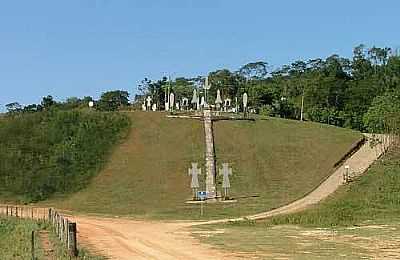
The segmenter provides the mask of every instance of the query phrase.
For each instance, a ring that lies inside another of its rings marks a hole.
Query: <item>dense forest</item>
[[[50,109],[35,113],[25,113],[21,115],[11,115],[0,119],[0,194],[4,198],[17,198],[22,201],[27,202],[42,200],[58,192],[65,193],[77,191],[86,185],[92,176],[96,173],[103,164],[106,155],[110,149],[128,129],[130,122],[128,118],[122,114],[114,113],[101,113],[94,111]]]
[[[384,127],[384,116],[400,114],[400,55],[389,48],[367,47],[362,44],[353,49],[353,56],[350,60],[333,54],[325,59],[318,58],[305,61],[299,60],[275,70],[271,70],[267,62],[261,61],[248,63],[235,71],[224,69],[216,70],[208,74],[211,85],[209,103],[214,101],[217,89],[221,91],[223,98],[240,99],[244,92],[248,93],[249,99],[249,106],[257,113],[272,116],[294,119],[302,119],[365,131],[381,132]],[[193,90],[197,88],[201,95],[204,77],[187,78],[181,77],[170,82],[166,77],[159,80],[144,79],[139,86],[140,95],[135,96],[138,102],[143,102],[144,97],[151,96],[158,108],[163,108],[165,99],[165,93],[168,88],[175,93],[176,99],[179,100],[184,97],[191,99]]]

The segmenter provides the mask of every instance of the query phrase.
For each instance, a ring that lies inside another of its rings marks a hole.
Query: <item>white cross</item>
[[[197,169],[198,163],[192,163],[192,168],[189,168],[189,170],[188,174],[192,176],[191,184],[191,188],[199,188],[200,186],[199,187],[198,175],[201,175],[201,170],[202,169],[198,168]]]
[[[196,190],[200,187],[199,183],[198,176],[201,175],[201,168],[198,168],[198,163],[191,163],[192,166],[193,167],[188,169],[188,175],[192,177],[190,187],[191,187],[193,191],[193,195],[194,199],[197,199],[197,194]]]
[[[224,163],[223,162],[222,167],[219,171],[219,174],[222,175],[223,175],[223,181],[222,188],[230,188],[230,183],[229,176],[232,175],[232,168],[229,168],[229,164],[228,163]]]
[[[230,187],[230,183],[229,176],[232,175],[232,168],[229,168],[229,164],[228,163],[224,163],[223,162],[222,167],[219,171],[219,175],[223,175],[223,182],[222,187],[224,190],[224,198],[227,199],[228,199],[228,190]]]

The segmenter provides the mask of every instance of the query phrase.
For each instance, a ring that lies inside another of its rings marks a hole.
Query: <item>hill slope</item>
[[[360,139],[361,135],[353,131],[317,124],[275,119],[252,122],[218,122],[214,125],[217,162],[219,167],[222,162],[232,163],[234,175],[231,180],[232,187],[231,196],[238,199],[237,203],[217,204],[209,204],[205,206],[203,218],[214,218],[252,214],[285,204],[302,196],[313,189],[327,176],[332,172],[334,163],[349,150],[352,145]],[[116,148],[103,170],[87,188],[67,198],[60,198],[48,202],[59,207],[83,212],[119,215],[124,214],[147,217],[184,219],[191,218],[200,218],[200,205],[191,205],[183,203],[191,197],[189,185],[190,179],[186,171],[191,162],[199,162],[204,169],[204,137],[202,122],[194,120],[168,119],[161,113],[150,113],[136,112],[128,114],[132,121],[131,133],[123,144]],[[204,185],[204,174],[200,183]],[[258,194],[258,198],[247,197]]]

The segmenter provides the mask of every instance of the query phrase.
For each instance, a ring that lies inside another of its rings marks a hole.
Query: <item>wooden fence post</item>
[[[31,236],[31,248],[32,260],[35,260],[35,231],[32,231]]]
[[[48,210],[48,222],[52,223],[51,222],[51,214],[52,210],[50,207]]]
[[[67,249],[68,250],[70,241],[69,230],[69,225],[70,223],[68,219],[66,219],[66,239],[65,241]]]
[[[8,209],[8,205],[6,205],[6,215],[8,218],[8,213],[9,213]]]
[[[15,209],[16,211],[16,215],[15,215],[18,219],[18,207],[16,205]]]
[[[68,250],[71,256],[75,256],[76,257],[78,255],[77,246],[76,231],[77,233],[76,224],[77,223],[69,223],[68,228],[69,237],[68,242]]]

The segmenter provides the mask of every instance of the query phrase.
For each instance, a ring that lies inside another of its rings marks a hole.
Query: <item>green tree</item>
[[[124,106],[128,106],[129,104],[129,94],[127,91],[117,90],[115,91],[109,91],[102,94],[100,99],[97,105],[98,110],[109,111],[114,111],[119,109],[123,107]]]

